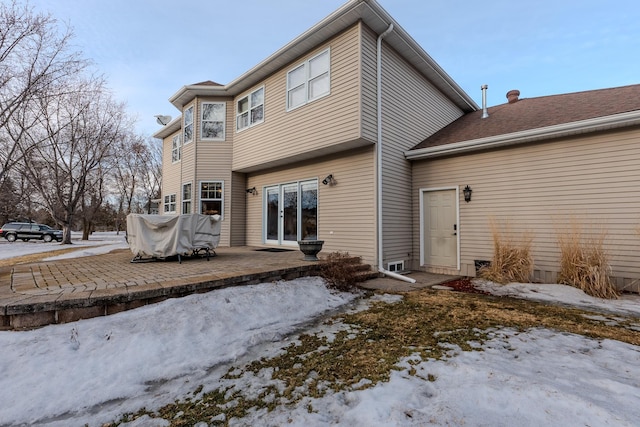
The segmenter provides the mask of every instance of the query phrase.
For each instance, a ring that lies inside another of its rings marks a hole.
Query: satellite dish
[[[171,116],[159,115],[154,116],[157,118],[157,123],[164,126],[168,124],[171,120]]]

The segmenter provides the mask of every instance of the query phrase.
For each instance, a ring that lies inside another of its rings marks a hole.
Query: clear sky
[[[488,84],[488,106],[506,103],[505,93],[511,89],[519,89],[523,98],[627,85],[640,83],[640,3],[636,0],[540,0],[533,2],[514,0],[378,0],[382,6],[477,103],[481,104],[481,85]],[[138,119],[138,131],[149,136],[159,129],[153,116],[157,114],[176,116],[180,113],[167,100],[183,86],[207,80],[225,84],[238,77],[341,6],[347,0],[194,0],[186,2],[170,0],[29,0],[35,10],[45,10],[74,29],[74,43],[106,77],[118,100],[127,102],[129,109]]]

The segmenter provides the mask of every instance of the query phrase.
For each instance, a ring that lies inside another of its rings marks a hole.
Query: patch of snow
[[[403,299],[398,295],[378,295],[354,304],[354,295],[329,291],[318,277],[290,281],[231,288],[166,301],[122,313],[28,331],[0,331],[0,426],[35,425],[52,427],[78,425],[98,426],[144,407],[151,410],[191,395],[200,384],[205,386],[202,393],[219,387],[228,368],[278,354],[295,340],[299,331],[332,338],[339,331],[351,328],[338,320],[329,325],[317,323],[319,318],[340,309],[363,310],[374,300],[393,304]],[[231,425],[338,425],[363,426],[482,425],[635,426],[640,418],[640,347],[612,340],[598,340],[539,328],[522,333],[509,329],[491,331],[491,339],[466,352],[451,345],[448,360],[421,360],[415,355],[401,363],[400,370],[391,372],[391,381],[370,388],[329,394],[320,399],[304,398],[292,407],[277,407],[273,412],[255,411],[243,420],[228,420]],[[613,301],[594,299],[576,289],[559,285],[512,284],[504,286],[483,282],[482,288],[496,294],[556,302],[618,313],[611,321],[624,321],[621,316],[639,316],[640,305],[634,296]],[[78,256],[113,245],[127,247],[123,236],[97,235],[68,257]],[[0,259],[49,248],[56,244],[0,242]],[[234,384],[248,392],[258,390],[271,379],[267,371],[257,375],[244,375]],[[145,416],[122,426],[127,427],[164,427],[170,422]],[[214,420],[202,420],[199,424],[225,420],[224,416]]]

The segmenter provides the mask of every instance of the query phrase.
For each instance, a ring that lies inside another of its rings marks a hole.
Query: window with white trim
[[[191,205],[192,207],[192,183],[186,183],[182,185],[182,214],[191,214],[192,212]]]
[[[393,261],[395,262],[390,262],[389,261],[387,270],[391,272],[401,272],[405,270],[404,265],[404,261]]]
[[[175,135],[172,139],[172,163],[175,163],[181,160],[181,152],[182,148],[181,139],[181,135],[179,134]]]
[[[225,140],[225,124],[226,106],[224,102],[203,102],[201,108],[202,112],[201,123],[201,138],[204,140]]]
[[[327,49],[294,68],[287,73],[287,109],[290,110],[327,95],[330,93],[330,50]]]
[[[264,86],[247,95],[237,101],[236,122],[236,129],[239,131],[252,126],[264,122]]]
[[[193,132],[194,128],[193,117],[193,111],[195,107],[191,106],[184,111],[183,120],[183,132],[184,136],[183,140],[184,144],[190,143],[193,139]]]
[[[200,183],[200,213],[208,215],[222,215],[223,209],[223,181],[208,181]]]
[[[176,211],[176,194],[171,194],[169,195],[165,195],[164,198],[164,213],[175,213]]]

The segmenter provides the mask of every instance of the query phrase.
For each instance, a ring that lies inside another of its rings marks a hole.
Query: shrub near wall
[[[531,254],[531,249],[533,238],[532,233],[526,232],[517,238],[510,232],[510,227],[508,223],[501,228],[495,219],[490,219],[490,225],[494,247],[493,258],[490,265],[482,267],[478,273],[479,277],[495,282],[504,284],[512,282],[529,282],[534,267],[533,258]]]
[[[581,221],[573,217],[565,221],[565,225],[557,233],[557,238],[560,249],[560,269],[557,282],[579,288],[589,295],[601,298],[617,298],[618,293],[610,278],[611,270],[609,262],[609,255],[604,246],[604,242],[607,234],[604,229],[595,229],[588,235],[583,232],[584,227]]]

